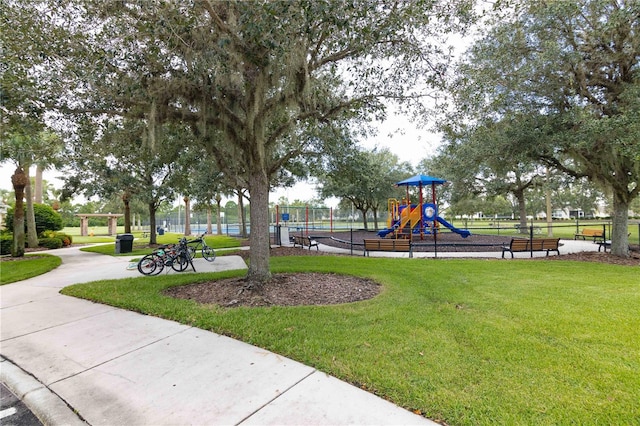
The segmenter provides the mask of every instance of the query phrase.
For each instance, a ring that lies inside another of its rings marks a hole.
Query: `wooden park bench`
[[[611,240],[602,240],[596,243],[599,245],[598,250],[599,253],[603,248],[605,253],[607,252],[607,249],[611,250]]]
[[[599,245],[598,250],[599,253],[602,249],[606,254],[607,250],[607,249],[611,250],[611,240],[605,240],[603,239],[595,243],[597,243]],[[630,232],[627,237],[629,237],[631,236]]]
[[[574,236],[574,240],[578,239],[579,237],[583,240],[585,240],[588,236],[588,238],[592,238],[594,242],[598,241],[603,241],[604,239],[604,229],[599,229],[585,228],[580,232],[575,234]]]
[[[314,240],[312,240],[310,236],[298,236],[294,235],[293,237],[293,241],[294,247],[298,246],[298,245],[302,247],[302,248],[307,247],[311,250],[311,247],[315,246],[317,250],[319,250],[318,246],[318,242]]]
[[[364,255],[369,257],[369,252],[374,251],[408,252],[410,258],[413,257],[411,241],[408,239],[364,239]]]
[[[504,258],[505,252],[510,252],[513,259],[514,257],[514,253],[519,252],[546,251],[548,256],[550,251],[555,251],[559,256],[559,243],[560,239],[550,238],[540,238],[531,240],[529,239],[519,239],[513,238],[507,247],[506,245],[502,247],[502,258]]]

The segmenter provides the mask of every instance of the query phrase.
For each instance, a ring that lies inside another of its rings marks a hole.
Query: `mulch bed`
[[[373,280],[350,276],[334,274],[310,273],[288,273],[274,275],[269,283],[259,290],[253,290],[249,291],[244,289],[246,283],[244,278],[228,279],[182,286],[168,289],[164,293],[173,297],[192,300],[205,304],[215,304],[225,307],[251,306],[249,307],[272,306],[328,305],[357,302],[375,297],[381,291],[381,286]]]

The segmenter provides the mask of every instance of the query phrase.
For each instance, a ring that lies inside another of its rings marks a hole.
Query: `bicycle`
[[[190,264],[194,270],[187,243],[186,238],[182,238],[177,245],[173,244],[160,246],[151,253],[143,257],[138,263],[138,270],[141,274],[150,276],[160,274],[164,268],[169,266],[177,272],[183,272]]]
[[[216,256],[215,251],[212,247],[208,246],[204,238],[207,232],[205,232],[193,240],[186,241],[187,246],[188,244],[189,250],[188,248],[190,258],[193,259],[198,251],[200,251],[203,258],[210,262],[214,261]]]

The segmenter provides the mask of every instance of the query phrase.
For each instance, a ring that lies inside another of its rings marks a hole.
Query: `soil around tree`
[[[259,290],[249,290],[243,289],[246,283],[244,278],[226,279],[175,287],[166,290],[165,294],[173,297],[192,300],[204,304],[214,304],[228,308],[243,306],[255,307],[276,306],[330,305],[356,302],[373,298],[381,291],[382,286],[373,280],[350,276],[335,274],[309,273],[288,273],[286,274],[275,274],[269,282]]]
[[[379,294],[382,289],[382,285],[372,280],[357,277],[335,274],[307,273],[274,274],[273,280],[258,291],[241,291],[246,283],[243,278],[226,279],[176,287],[168,289],[164,292],[171,297],[193,300],[203,304],[215,304],[226,308],[276,306],[327,305],[352,303],[372,298]],[[508,243],[511,237],[474,235],[466,239],[467,244],[455,246],[463,240],[459,235],[450,235],[442,234],[440,241],[448,241],[449,245],[444,245],[437,249],[443,251],[500,251],[503,243]],[[640,268],[640,250],[634,249],[630,258],[621,258],[600,252],[588,252],[527,259],[531,261],[549,261],[566,260],[614,264]],[[280,256],[341,256],[335,254],[312,249],[296,247],[273,247],[270,253],[271,257]],[[328,238],[317,238],[324,244],[347,248],[334,233],[335,241]],[[362,243],[365,238],[372,238],[372,232],[361,231],[353,234],[353,241]],[[243,250],[237,253],[247,261],[250,254],[249,250]],[[426,244],[422,247],[418,246],[417,250],[427,250],[431,247]],[[417,261],[434,261],[430,258],[417,259]],[[480,245],[475,247],[469,244],[471,241]],[[347,235],[352,238],[351,231]]]

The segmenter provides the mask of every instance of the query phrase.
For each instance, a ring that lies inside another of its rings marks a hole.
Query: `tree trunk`
[[[191,235],[190,219],[191,215],[190,205],[190,201],[189,197],[184,197],[185,207],[185,222],[184,235],[187,236]]]
[[[260,170],[252,170],[249,175],[250,193],[251,198],[250,207],[251,226],[250,239],[250,262],[247,276],[248,288],[253,289],[260,287],[267,283],[271,277],[270,266],[269,209],[269,182],[265,172]]]
[[[379,230],[378,217],[378,212],[376,207],[372,207],[372,210],[374,222],[374,230],[377,231]]]
[[[207,234],[212,234],[212,209],[211,205],[208,205],[207,208]]]
[[[545,191],[546,203],[546,212],[547,232],[547,236],[552,237],[553,235],[553,228],[552,207],[551,192],[549,188],[548,187]]]
[[[613,200],[613,208],[611,238],[611,254],[620,257],[629,257],[628,234],[628,217],[629,203],[623,200],[614,193]]]
[[[246,238],[248,234],[247,229],[245,218],[245,214],[244,199],[242,192],[242,190],[238,190],[238,217],[239,233],[242,238]],[[250,212],[252,211],[250,207]]]
[[[28,177],[26,176],[22,167],[18,166],[11,178],[15,194],[15,203],[13,227],[13,241],[11,249],[11,253],[13,257],[23,257],[25,252],[25,242],[24,197],[24,190],[28,181]]]
[[[368,230],[367,211],[366,209],[357,209],[361,212],[363,220],[363,224],[364,230]]]
[[[157,244],[156,221],[156,210],[155,203],[151,202],[148,205],[149,214],[150,228],[150,244]]]
[[[217,227],[217,233],[218,235],[222,235],[222,230],[221,209],[221,198],[218,194],[218,196],[216,196],[217,210],[217,217],[216,221]]]
[[[126,192],[122,195],[122,199],[124,204],[124,232],[127,233],[131,233],[131,219],[130,202],[130,198],[129,194]]]
[[[37,165],[36,166],[35,185],[34,198],[34,202],[37,203],[42,204],[43,200],[43,170],[41,166]]]
[[[25,187],[26,211],[27,231],[27,240],[29,248],[37,248],[39,243],[38,240],[35,217],[33,197],[32,196],[31,183],[29,173],[29,169],[28,167],[24,169],[27,181],[27,185]]]
[[[526,210],[526,203],[523,191],[515,191],[514,194],[517,200],[520,219],[519,222],[520,234],[529,234],[527,221]]]

